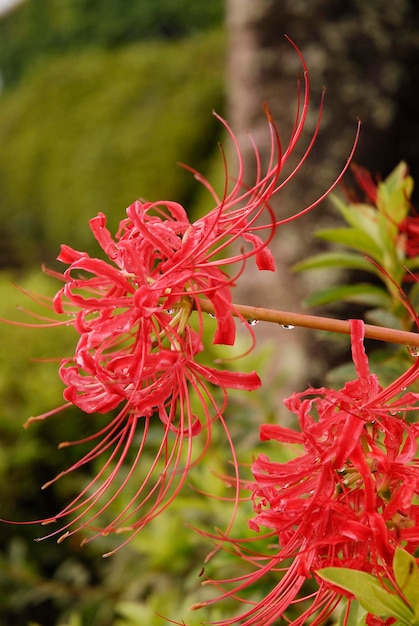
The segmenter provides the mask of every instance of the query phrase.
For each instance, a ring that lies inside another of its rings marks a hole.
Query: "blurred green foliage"
[[[202,588],[200,573],[205,557],[213,548],[212,543],[184,524],[210,530],[226,527],[233,509],[225,500],[205,497],[201,491],[228,498],[232,492],[218,476],[231,473],[229,448],[220,425],[215,424],[211,452],[190,474],[189,483],[171,507],[148,526],[126,547],[107,560],[100,557],[125,538],[102,537],[80,548],[81,535],[57,544],[54,537],[37,543],[32,540],[54,530],[55,526],[0,524],[0,614],[2,626],[160,626],[169,622],[158,614],[197,626],[203,621],[230,617],[241,609],[234,600],[192,613],[187,608],[192,604],[206,599],[214,593],[210,588]],[[100,458],[87,468],[81,468],[41,491],[40,486],[80,458],[82,445],[57,450],[58,442],[82,438],[94,432],[109,417],[86,415],[74,409],[32,424],[27,432],[22,427],[27,418],[62,404],[62,385],[57,374],[57,359],[72,352],[76,336],[73,329],[61,326],[35,329],[23,325],[13,326],[4,322],[0,326],[0,402],[0,487],[1,517],[14,520],[32,520],[52,516],[69,502],[100,468]],[[27,299],[32,293],[53,296],[59,283],[36,270],[14,276],[9,272],[0,273],[0,317],[26,324],[42,324],[45,316],[52,316],[47,299]],[[244,394],[237,392],[233,394],[225,416],[242,460],[248,462],[248,450],[258,451],[258,422],[274,418],[275,410],[269,403],[269,394]],[[237,564],[233,555],[221,553],[205,567],[208,574],[237,575]],[[273,352],[267,347],[236,364],[247,371],[256,367],[262,376],[268,370]],[[160,436],[161,423],[157,421],[152,430],[149,443],[136,474],[137,478],[151,462]],[[112,505],[109,515],[115,515],[126,506],[137,489],[138,481],[131,480],[122,494]],[[240,507],[236,525],[237,535],[251,536],[246,522],[252,511],[249,502]],[[213,346],[208,356],[210,360],[231,355],[231,348]],[[238,353],[247,346],[247,334],[239,331]],[[263,589],[258,586],[250,591],[253,598],[262,596]],[[121,482],[128,467],[120,469]],[[242,574],[249,567],[242,564]],[[209,337],[214,328],[208,328]]]
[[[93,49],[61,56],[39,65],[20,86],[4,95],[0,102],[0,234],[1,266],[26,266],[42,261],[51,262],[58,253],[60,244],[64,241],[76,248],[89,249],[93,243],[86,221],[101,211],[108,215],[111,230],[116,229],[126,207],[139,197],[154,200],[172,199],[183,203],[189,208],[199,187],[192,175],[177,166],[176,161],[182,161],[202,170],[216,148],[216,138],[222,130],[210,112],[222,107],[223,79],[223,34],[217,31],[177,42],[137,44],[106,52]]]
[[[85,48],[110,49],[141,41],[153,39],[176,39],[222,25],[224,0],[158,0],[144,0],[129,2],[122,0],[26,0],[26,2],[0,20],[0,67],[4,82],[9,87],[24,77],[28,67],[47,57]]]
[[[17,304],[42,316],[51,315],[37,300],[31,301],[12,285],[14,281],[25,291],[53,296],[58,283],[40,273],[40,261],[52,265],[62,242],[98,253],[88,227],[88,219],[101,210],[108,215],[110,230],[115,231],[129,204],[138,198],[178,200],[191,212],[202,203],[202,188],[189,173],[175,165],[180,160],[204,172],[213,161],[222,128],[210,112],[223,110],[224,33],[211,28],[221,20],[221,2],[156,2],[149,0],[136,3],[38,0],[27,2],[0,22],[0,63],[7,85],[0,98],[0,266],[10,269],[0,274],[0,318],[27,323],[43,322],[16,309]],[[204,507],[203,496],[194,489],[129,546],[108,560],[100,557],[115,546],[110,537],[80,548],[80,537],[57,544],[54,538],[38,542],[32,540],[55,530],[51,526],[0,524],[0,623],[5,626],[120,626],[166,624],[155,612],[196,625],[204,619],[215,619],[223,615],[218,607],[191,615],[186,608],[198,599],[201,565],[212,544],[184,527],[184,521],[226,525],[231,511],[220,501]],[[81,458],[82,445],[56,450],[59,442],[77,440],[94,432],[107,416],[87,416],[74,409],[31,425],[28,433],[22,427],[27,418],[62,405],[62,386],[57,373],[57,360],[74,350],[74,331],[62,327],[37,329],[0,323],[0,518],[15,520],[35,520],[55,515],[86,485],[98,466],[82,468],[42,491],[40,486]],[[192,481],[201,488],[200,478],[223,486],[212,470],[228,471],[229,453],[221,438],[214,454]],[[156,423],[143,463],[153,456],[153,442],[158,439],[160,424]],[[114,504],[114,511],[126,504],[128,493]]]

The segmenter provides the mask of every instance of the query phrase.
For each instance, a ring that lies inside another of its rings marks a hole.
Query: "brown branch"
[[[268,309],[262,307],[237,304],[232,304],[233,314],[237,317],[242,317],[247,320],[256,320],[277,323],[283,326],[291,326],[302,327],[350,335],[350,326],[348,321],[311,315]],[[419,346],[419,334],[417,333],[404,331],[367,324],[365,324],[365,337],[370,339],[416,347]],[[200,302],[200,307],[203,312],[214,314],[214,308],[212,304],[209,300],[203,299]]]

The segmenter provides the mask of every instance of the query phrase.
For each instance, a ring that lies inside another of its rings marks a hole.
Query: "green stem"
[[[350,326],[348,321],[312,315],[269,309],[257,306],[252,306],[237,304],[232,304],[233,314],[237,317],[242,317],[247,320],[256,320],[277,323],[283,326],[291,326],[302,327],[350,335]],[[411,346],[415,347],[419,345],[419,334],[417,333],[365,324],[365,337],[371,339],[392,343]],[[200,307],[203,312],[215,314],[214,308],[212,304],[209,300],[203,299],[200,302]]]

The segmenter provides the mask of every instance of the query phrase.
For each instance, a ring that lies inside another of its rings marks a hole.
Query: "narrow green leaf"
[[[403,329],[399,318],[393,313],[389,311],[389,306],[382,305],[380,308],[375,308],[370,310],[365,313],[365,318],[368,322],[379,326],[388,327],[401,330]]]
[[[383,182],[378,185],[384,187],[387,191],[390,195],[393,191],[398,189],[403,182],[407,178],[408,174],[408,167],[405,161],[401,161],[388,175]]]
[[[352,253],[328,252],[316,255],[302,261],[293,266],[294,271],[301,271],[331,267],[356,269],[376,274],[382,276],[375,266],[366,258],[358,254]],[[418,259],[418,266],[419,264],[419,257]]]
[[[331,241],[336,244],[340,244],[353,249],[358,250],[364,254],[373,258],[378,262],[380,262],[382,258],[382,251],[375,241],[365,233],[355,228],[337,228],[335,229],[325,229],[316,231],[316,236],[326,240]]]
[[[385,180],[378,185],[377,194],[377,206],[384,217],[391,215],[395,224],[400,223],[407,215],[410,209],[409,199],[413,190],[413,179],[408,174],[407,165],[402,161],[389,175]]]
[[[358,203],[360,204],[351,204],[347,206],[341,206],[340,210],[346,222],[356,229],[366,234],[379,245],[380,243],[378,224],[378,212],[376,208],[366,204]]]
[[[315,293],[307,297],[304,301],[305,306],[322,306],[330,303],[342,301],[352,302],[377,307],[382,307],[388,309],[391,305],[391,301],[385,289],[366,283],[362,283],[354,285],[345,285],[332,287]]]
[[[415,616],[412,611],[399,596],[385,589],[376,578],[367,573],[346,568],[327,568],[317,571],[318,575],[325,580],[336,585],[344,590],[354,594],[360,603],[369,613],[382,617],[394,617],[403,623],[410,626],[413,622]]]
[[[357,625],[358,626],[367,626],[366,621],[366,620],[368,613],[364,613],[362,617],[360,619]]]
[[[415,614],[416,618],[419,618],[419,569],[415,558],[404,550],[400,548],[397,548],[393,560],[393,569],[395,576],[396,582]]]

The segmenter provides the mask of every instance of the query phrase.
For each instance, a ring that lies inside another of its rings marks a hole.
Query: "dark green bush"
[[[7,87],[21,80],[33,64],[46,57],[87,48],[109,49],[151,39],[178,39],[196,32],[201,32],[220,25],[223,18],[223,0],[158,0],[143,0],[128,3],[124,0],[27,0],[23,4],[0,20],[0,68]]]
[[[103,537],[81,548],[79,535],[57,544],[53,537],[38,543],[33,540],[55,530],[56,526],[0,524],[0,613],[3,626],[128,626],[162,626],[166,621],[156,615],[155,610],[174,619],[185,619],[190,626],[197,626],[205,619],[218,619],[239,609],[234,602],[192,614],[188,610],[188,606],[206,597],[210,590],[200,588],[200,569],[213,545],[185,526],[185,522],[200,527],[225,528],[232,510],[225,501],[203,497],[201,490],[222,496],[231,494],[218,476],[230,472],[231,454],[219,424],[214,424],[213,448],[192,472],[182,493],[167,511],[143,530],[129,545],[108,560],[100,557],[125,538]],[[85,415],[75,408],[32,424],[27,431],[22,428],[27,418],[62,405],[62,386],[57,373],[58,359],[73,352],[76,339],[75,331],[69,327],[37,328],[11,325],[2,321],[0,331],[0,518],[14,520],[32,520],[53,516],[74,498],[100,468],[101,459],[68,475],[43,491],[40,486],[80,458],[82,445],[57,450],[58,442],[79,439],[94,432],[109,419],[108,415]],[[60,283],[45,276],[39,270],[16,276],[6,272],[0,274],[0,318],[35,324],[45,322],[16,309],[22,307],[44,317],[52,315],[48,309],[30,300],[12,284],[16,281],[23,289],[32,293],[53,296]],[[243,397],[238,393],[232,395],[227,418],[244,460],[248,460],[247,448],[259,439],[254,417],[266,409],[268,398],[259,396]],[[151,425],[150,442],[133,477],[120,496],[111,506],[110,515],[117,515],[135,494],[142,472],[147,471],[158,448],[162,425],[158,420]],[[245,368],[264,370],[271,357],[269,352],[255,354]],[[226,554],[213,565],[234,576],[236,565]],[[241,507],[238,521],[245,534],[250,505]],[[210,359],[231,353],[226,348],[214,347]],[[127,466],[120,469],[120,482],[128,470]]]
[[[86,222],[100,210],[108,215],[111,230],[115,229],[127,206],[139,197],[151,200],[172,199],[190,205],[198,185],[190,174],[177,166],[176,161],[183,161],[201,170],[212,152],[221,129],[211,113],[212,108],[221,109],[223,88],[223,36],[219,33],[211,33],[179,42],[140,44],[109,52],[93,50],[65,55],[38,66],[21,86],[5,95],[0,101],[0,234],[1,266],[32,265],[40,260],[52,262],[63,240],[77,248],[90,248],[92,241]]]

